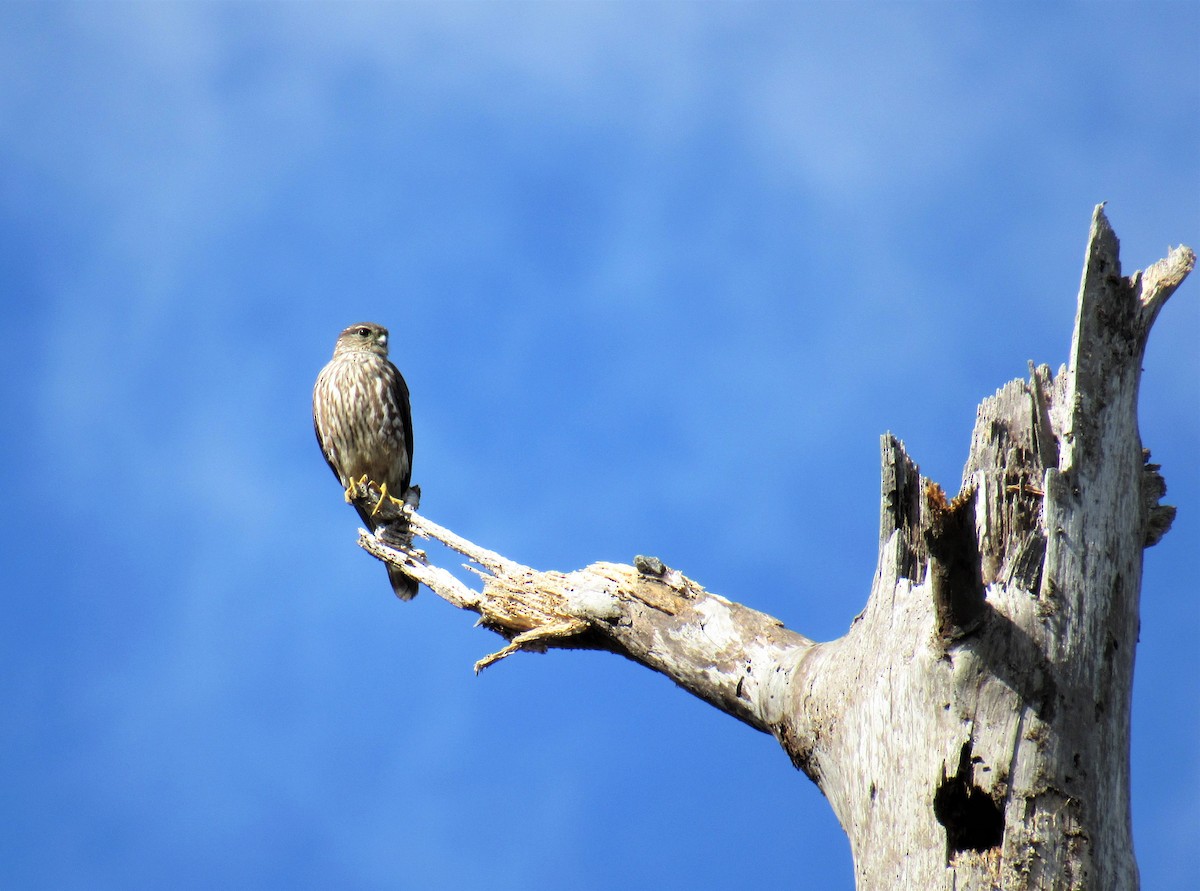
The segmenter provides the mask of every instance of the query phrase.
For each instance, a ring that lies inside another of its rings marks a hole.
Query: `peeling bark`
[[[598,563],[571,573],[539,572],[471,544],[406,507],[381,506],[389,525],[359,536],[364,549],[406,572],[510,642],[476,664],[477,671],[521,649],[584,648],[612,651],[662,673],[690,692],[778,740],[792,761],[822,789],[850,838],[859,888],[1127,889],[1138,886],[1129,812],[1129,720],[1143,548],[1156,543],[1169,528],[1175,509],[1158,503],[1167,487],[1137,435],[1137,397],[1146,338],[1162,305],[1195,265],[1194,252],[1181,246],[1147,270],[1122,278],[1115,234],[1097,206],[1086,253],[1069,364],[1056,374],[1030,364],[1030,379],[1010,382],[980,405],[960,493],[953,500],[924,478],[897,438],[883,436],[880,553],[868,604],[842,638],[817,644],[766,615],[712,593],[654,558],[638,557],[632,566]],[[439,540],[468,558],[483,587],[471,589],[412,546],[412,535]],[[364,485],[357,496],[374,504],[379,491]]]

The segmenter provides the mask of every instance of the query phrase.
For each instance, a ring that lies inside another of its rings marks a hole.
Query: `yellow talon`
[[[376,515],[384,502],[384,500],[390,497],[387,493],[387,487],[386,482],[380,484],[380,497],[377,503],[371,513],[372,517]],[[390,500],[394,501],[397,500],[393,498]]]
[[[368,477],[365,473],[359,480],[351,480],[347,486],[344,492],[345,501],[348,503],[352,502],[357,495],[357,491],[358,487],[367,484]]]

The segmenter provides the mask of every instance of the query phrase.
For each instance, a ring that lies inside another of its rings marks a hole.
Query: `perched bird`
[[[404,499],[409,488],[413,449],[411,413],[408,387],[399,371],[388,359],[388,330],[375,323],[358,323],[343,330],[336,341],[332,359],[319,373],[313,392],[313,418],[316,435],[326,460],[344,488],[348,502],[358,483],[369,480],[379,485],[382,498]],[[404,601],[416,596],[418,585],[397,568],[388,565],[388,575],[395,594]],[[373,531],[380,525],[375,519],[375,512],[355,503],[360,518]]]

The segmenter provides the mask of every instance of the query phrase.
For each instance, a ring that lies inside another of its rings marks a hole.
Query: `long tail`
[[[396,596],[403,601],[408,601],[415,597],[419,588],[419,583],[405,575],[401,569],[388,565],[387,569],[390,583]]]
[[[415,597],[418,591],[419,583],[409,578],[398,568],[388,565],[387,570],[391,586],[396,596],[403,601],[408,601]],[[360,518],[367,527],[373,531],[377,528],[377,524],[365,508],[355,504],[355,508]]]

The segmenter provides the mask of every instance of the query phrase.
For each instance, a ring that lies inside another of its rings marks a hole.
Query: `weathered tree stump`
[[[1158,503],[1166,488],[1139,439],[1136,414],[1141,363],[1151,326],[1163,304],[1194,266],[1195,254],[1182,246],[1145,271],[1121,277],[1116,238],[1100,206],[1094,211],[1069,363],[1053,375],[1045,365],[1004,387],[980,405],[961,490],[952,500],[923,477],[896,437],[884,436],[879,559],[867,606],[840,639],[817,644],[766,615],[712,593],[653,558],[638,558],[632,566],[598,563],[568,574],[536,571],[469,543],[407,508],[409,532],[440,541],[469,558],[484,584],[474,591],[412,547],[399,511],[385,504],[396,523],[359,539],[370,554],[398,566],[511,642],[475,665],[478,670],[520,649],[585,648],[618,652],[672,678],[681,687],[757,729],[774,734],[792,761],[822,789],[850,838],[859,888],[921,888],[1129,889],[1139,883],[1131,836],[1129,759],[1130,709],[1143,549],[1157,542],[1170,526],[1175,509]],[[359,498],[374,500],[378,493],[363,486]]]

